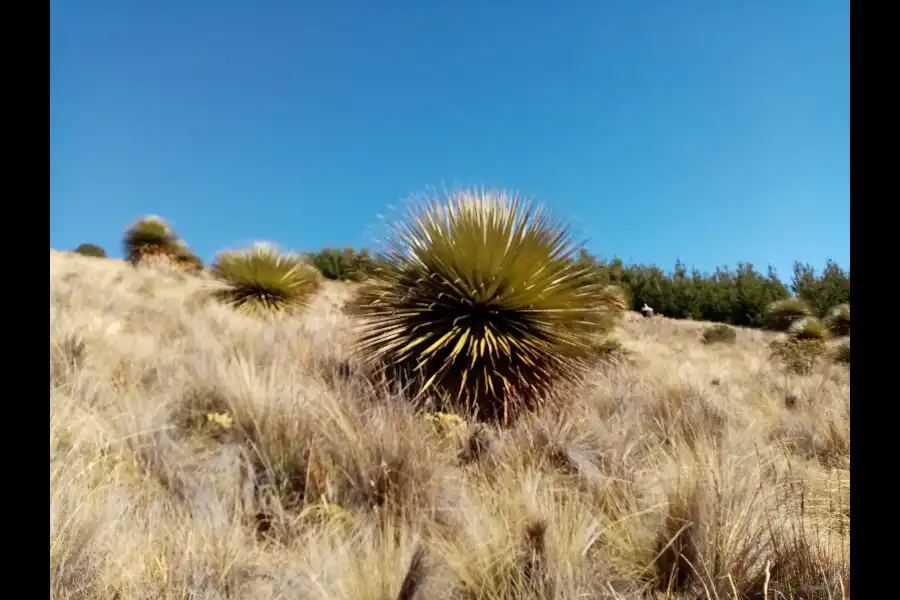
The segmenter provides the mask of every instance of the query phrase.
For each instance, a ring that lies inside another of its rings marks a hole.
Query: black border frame
[[[859,141],[854,146],[852,133],[855,126],[858,140],[883,138],[889,144],[894,138],[893,118],[896,113],[896,102],[888,90],[892,78],[885,78],[894,61],[890,59],[882,63],[881,58],[889,56],[888,47],[895,32],[887,28],[895,23],[886,10],[891,3],[850,2],[850,140],[851,200],[850,204],[851,274],[855,257],[860,259],[855,272],[860,276],[850,292],[858,323],[852,334],[857,341],[855,355],[857,359],[852,368],[857,380],[851,383],[851,396],[862,394],[862,402],[855,411],[851,400],[851,419],[855,424],[855,436],[851,425],[851,462],[857,462],[856,477],[851,476],[851,512],[855,506],[857,516],[851,527],[851,571],[855,572],[858,595],[872,584],[873,597],[878,597],[878,588],[888,589],[891,584],[887,553],[875,551],[876,541],[885,544],[891,520],[889,514],[891,501],[886,498],[870,506],[867,500],[877,494],[886,494],[892,478],[877,468],[877,461],[882,452],[877,446],[892,433],[887,427],[892,421],[887,417],[888,407],[876,404],[878,397],[868,398],[869,387],[875,397],[876,377],[897,368],[891,351],[877,350],[869,342],[870,332],[878,329],[873,311],[877,310],[878,292],[866,275],[884,251],[862,243],[853,250],[854,224],[861,238],[876,244],[890,238],[879,228],[893,222],[890,218],[870,219],[865,198],[867,189],[876,197],[885,195],[884,189],[891,189],[887,178],[892,174],[887,153]],[[873,275],[880,271],[890,278],[892,264],[872,269]],[[883,393],[885,402],[893,386],[888,382]],[[854,203],[853,192],[860,193],[860,203]],[[873,532],[879,527],[883,529],[881,537]],[[879,407],[884,416],[879,419]],[[883,204],[891,206],[890,199]]]
[[[851,395],[863,394],[861,408],[854,410],[851,402],[851,415],[857,431],[853,438],[852,462],[857,462],[856,476],[851,486],[851,502],[857,513],[851,538],[851,558],[858,594],[872,584],[875,598],[879,584],[890,586],[888,553],[876,549],[874,543],[891,544],[887,531],[891,528],[891,495],[887,488],[893,483],[890,471],[879,471],[876,462],[889,448],[879,452],[878,445],[894,433],[888,415],[891,403],[890,396],[896,389],[888,382],[879,394],[875,378],[896,368],[890,347],[881,351],[874,349],[875,333],[870,346],[869,337],[879,326],[889,328],[890,324],[875,324],[878,296],[875,286],[870,287],[866,273],[882,252],[892,253],[893,248],[873,249],[863,243],[853,251],[853,228],[870,243],[890,242],[888,225],[893,224],[885,209],[892,206],[893,190],[889,180],[893,175],[889,154],[894,138],[896,102],[889,91],[893,81],[889,47],[895,35],[888,9],[892,4],[855,1],[849,5],[851,92],[849,124],[851,131],[851,191],[860,193],[860,204],[850,202],[851,272],[856,258],[861,259],[855,270],[861,276],[853,287],[852,295],[857,326],[853,333],[857,341],[853,369],[857,380],[851,385]],[[885,219],[870,218],[865,199],[867,188],[876,199],[881,197]],[[863,140],[870,134],[874,140],[883,139],[885,144],[867,146],[864,140],[853,144],[852,129],[857,131],[857,140]],[[881,494],[882,500],[869,505],[868,498]],[[30,487],[19,487],[18,492],[30,495]],[[872,387],[873,398],[869,399],[866,391]],[[870,476],[865,474],[870,465],[874,469]],[[862,555],[869,542],[874,545]],[[882,537],[874,532],[881,527]]]

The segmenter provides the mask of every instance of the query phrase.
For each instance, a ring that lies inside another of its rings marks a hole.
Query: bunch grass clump
[[[144,259],[153,256],[160,256],[174,257],[181,251],[182,245],[176,233],[168,223],[160,217],[155,215],[149,215],[140,218],[130,227],[126,230],[123,242],[123,249],[126,260],[136,265]]]
[[[602,341],[594,345],[594,352],[596,357],[602,362],[617,364],[627,363],[631,362],[632,353],[619,340],[612,338],[607,338]]]
[[[851,345],[850,340],[845,340],[847,341],[842,342],[835,348],[834,353],[834,360],[839,363],[843,364],[850,365],[850,347]]]
[[[799,298],[789,298],[771,303],[767,308],[765,317],[769,328],[776,331],[787,331],[796,321],[811,316],[811,310],[807,304]]]
[[[735,330],[731,327],[725,324],[718,324],[704,330],[702,336],[702,340],[704,344],[725,343],[734,343],[737,336]]]
[[[236,309],[247,314],[287,311],[291,312],[305,308],[320,285],[318,274],[300,255],[280,251],[275,245],[260,242],[247,249],[227,251],[219,254],[211,270],[212,275],[224,283],[224,288],[216,291],[218,298]]]
[[[825,320],[825,324],[833,336],[838,337],[842,337],[849,336],[851,332],[850,315],[850,307],[849,303],[845,303],[836,306],[831,309]]]
[[[620,310],[601,285],[593,283],[592,273],[571,260],[576,249],[566,228],[541,207],[507,192],[470,190],[451,193],[444,202],[430,198],[392,226],[383,268],[361,288],[354,307],[361,322],[358,352],[362,360],[393,379],[416,385],[416,398],[429,391],[478,417],[508,421],[512,410],[545,396],[555,383],[576,377],[591,358],[595,333],[606,330]]]

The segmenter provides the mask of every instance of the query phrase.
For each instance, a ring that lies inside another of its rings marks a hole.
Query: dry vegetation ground
[[[303,318],[264,321],[241,316],[205,300],[203,279],[50,251],[50,546],[51,598],[313,600],[663,598],[849,598],[849,369],[823,363],[809,378],[786,375],[767,360],[768,333],[739,329],[736,344],[702,345],[702,323],[627,318],[615,335],[632,352],[632,363],[599,367],[595,375],[557,400],[554,407],[522,419],[505,432],[429,419],[347,371],[351,323],[340,311],[348,288],[329,284]]]

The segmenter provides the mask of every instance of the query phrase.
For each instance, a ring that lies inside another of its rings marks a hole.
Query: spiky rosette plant
[[[829,336],[828,328],[819,320],[814,317],[807,317],[796,321],[789,327],[788,332],[789,337],[799,340],[816,340],[825,341]]]
[[[382,267],[359,291],[353,309],[360,321],[357,351],[362,361],[394,380],[412,385],[417,398],[430,391],[480,417],[509,419],[511,410],[544,396],[555,383],[575,377],[591,360],[597,332],[606,329],[617,311],[601,285],[593,283],[592,273],[572,260],[575,250],[567,229],[541,207],[503,191],[470,191],[453,192],[444,202],[432,198],[412,209],[392,226]]]
[[[210,273],[224,284],[223,288],[215,292],[218,298],[236,309],[247,314],[257,314],[266,312],[293,311],[304,308],[319,286],[319,275],[301,256],[280,251],[273,244],[258,242],[248,249],[228,251],[219,253]]]
[[[802,300],[798,298],[787,298],[787,299],[776,301],[772,303],[767,307],[765,316],[768,327],[773,330],[778,331],[787,331],[796,321],[811,316],[811,311],[807,304]]]
[[[847,303],[836,306],[831,309],[825,320],[825,324],[833,336],[837,337],[842,337],[849,336],[851,332],[850,313],[850,305]]]
[[[153,256],[174,256],[179,250],[179,238],[169,224],[161,218],[155,215],[149,215],[139,219],[126,231],[123,242],[123,248],[126,259],[134,264],[139,263],[142,258]]]

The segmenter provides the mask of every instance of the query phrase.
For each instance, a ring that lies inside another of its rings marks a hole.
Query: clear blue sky
[[[575,224],[594,253],[671,268],[677,257],[704,270],[741,261],[776,266],[785,280],[795,258],[822,267],[829,256],[849,268],[849,8],[845,0],[570,1],[339,1],[329,2],[169,0],[50,0],[50,246],[69,250],[83,242],[97,243],[119,257],[122,230],[140,214],[155,213],[165,217],[206,261],[219,250],[263,238],[300,251],[331,245],[371,245],[380,213],[427,186],[483,184],[517,189],[544,202]]]

